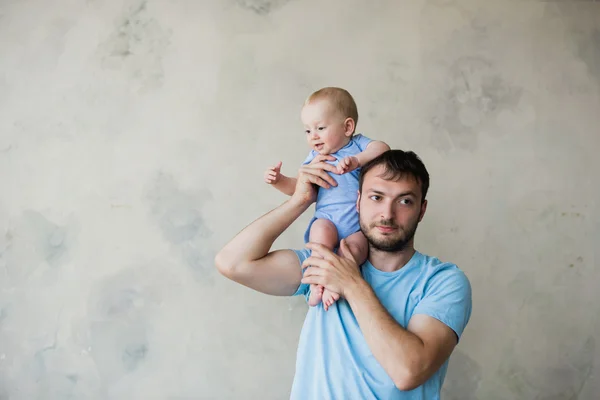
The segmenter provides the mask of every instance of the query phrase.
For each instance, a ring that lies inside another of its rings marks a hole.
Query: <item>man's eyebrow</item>
[[[417,195],[412,191],[409,191],[401,193],[396,197],[404,197],[409,196],[416,197]]]
[[[401,193],[396,196],[396,198],[409,196],[416,197],[416,194],[412,191],[407,191]],[[381,191],[374,189],[369,189],[369,192],[375,194],[381,195],[385,195],[385,193]]]

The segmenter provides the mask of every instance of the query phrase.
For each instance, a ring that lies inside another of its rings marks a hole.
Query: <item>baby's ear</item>
[[[345,129],[345,134],[347,137],[351,137],[353,134],[355,130],[355,122],[352,118],[348,118],[344,121]]]

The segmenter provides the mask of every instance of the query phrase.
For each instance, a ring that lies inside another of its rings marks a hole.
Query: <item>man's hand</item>
[[[337,173],[337,168],[324,161],[336,159],[332,156],[328,155],[317,155],[310,164],[301,166],[298,175],[295,190],[291,198],[300,204],[310,204],[316,200],[318,186],[328,189],[332,186],[337,186],[337,183],[327,172]]]
[[[281,179],[282,176],[280,172],[282,164],[281,160],[277,165],[272,166],[265,171],[264,178],[266,183],[272,185],[278,183]]]
[[[338,163],[338,174],[342,174],[350,172],[354,170],[360,166],[360,163],[357,157],[353,156],[348,156],[344,158]]]
[[[302,265],[303,269],[309,267],[305,272],[301,283],[322,285],[329,290],[340,294],[343,298],[346,290],[351,290],[352,286],[360,283],[363,279],[360,270],[347,245],[344,239],[340,242],[340,248],[346,256],[342,257],[337,255],[321,244],[313,243],[309,243],[305,246],[320,255],[324,258],[312,255],[305,260]]]

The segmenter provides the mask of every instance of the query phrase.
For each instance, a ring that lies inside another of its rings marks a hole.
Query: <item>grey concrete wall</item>
[[[360,109],[359,131],[397,147],[413,149],[422,156],[432,175],[429,210],[416,238],[419,250],[456,263],[468,273],[474,289],[474,311],[470,325],[452,359],[444,391],[445,399],[597,399],[600,392],[599,244],[600,54],[600,3],[591,1],[351,0],[62,1],[1,0],[0,9],[0,399],[282,399],[288,395],[293,374],[296,345],[306,308],[301,299],[268,298],[227,281],[216,273],[212,264],[215,251],[239,229],[285,199],[261,181],[264,168],[282,159],[285,173],[293,173],[307,152],[298,115],[302,100],[313,90],[326,85],[344,86],[354,94]],[[276,245],[300,247],[307,214],[279,239]]]

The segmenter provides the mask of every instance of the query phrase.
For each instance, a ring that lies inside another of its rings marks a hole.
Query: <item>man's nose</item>
[[[394,212],[393,208],[393,204],[392,202],[386,203],[388,202],[382,202],[380,205],[380,215],[382,219],[387,220],[391,218],[392,218]]]

